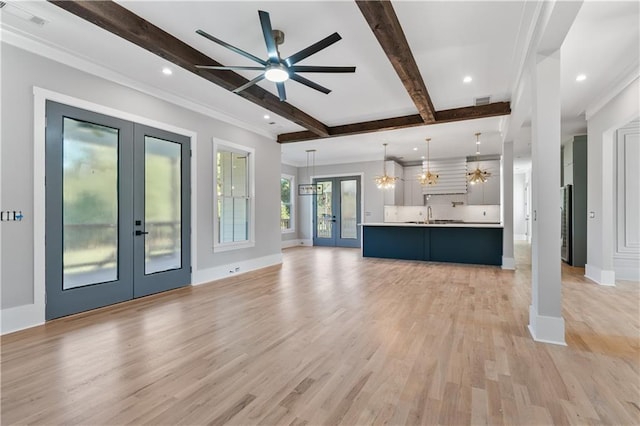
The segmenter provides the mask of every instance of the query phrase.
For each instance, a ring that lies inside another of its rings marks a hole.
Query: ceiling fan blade
[[[355,72],[356,66],[295,66],[295,65],[289,68],[289,69],[295,72],[304,72],[327,73],[351,73]]]
[[[273,34],[273,32],[269,13],[264,11],[258,11],[261,25],[267,49],[268,56],[269,58],[269,62],[275,63],[279,63],[280,61],[275,40]]]
[[[284,60],[287,66],[291,66],[300,61],[335,43],[340,40],[341,40],[341,36],[336,32],[329,36],[298,52],[290,56]]]
[[[196,68],[204,69],[223,70],[259,70],[264,71],[264,67],[260,67],[240,66],[215,66],[199,65],[195,65]]]
[[[286,101],[286,94],[284,82],[279,82],[275,84],[277,85],[278,93],[279,97],[282,102]]]
[[[233,90],[233,93],[237,94],[238,93],[259,82],[265,78],[264,72],[257,77],[243,85]]]
[[[319,91],[325,94],[330,94],[331,90],[324,87],[299,75],[295,74],[291,74],[290,77],[291,79],[296,81],[302,84]]]
[[[227,43],[209,34],[202,30],[199,29],[195,32],[213,42],[218,44],[243,56],[254,61],[263,65],[266,65],[266,61],[263,60],[245,51]]]

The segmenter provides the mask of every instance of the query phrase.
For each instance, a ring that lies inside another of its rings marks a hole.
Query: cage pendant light
[[[378,189],[391,189],[395,187],[395,183],[398,177],[388,176],[386,169],[386,149],[387,143],[384,143],[383,171],[383,176],[377,176],[374,180],[376,184]]]
[[[426,172],[424,171],[420,176],[419,174],[418,180],[422,186],[428,186],[437,184],[439,176],[438,174],[432,173],[430,171],[430,151],[429,147],[431,138],[426,138],[427,148],[427,167]]]
[[[471,172],[467,172],[467,178],[468,182],[472,185],[479,183],[485,183],[492,174],[486,170],[481,170],[479,166],[479,159],[476,165],[476,169]],[[475,133],[476,139],[476,156],[479,156],[480,152],[479,148],[480,142],[479,137],[481,133],[477,132],[479,133]]]

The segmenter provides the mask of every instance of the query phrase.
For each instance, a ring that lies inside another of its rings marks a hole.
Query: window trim
[[[290,223],[290,228],[284,230],[280,229],[282,234],[288,234],[296,232],[296,219],[295,221],[296,215],[296,191],[295,176],[290,174],[282,173],[281,175],[281,179],[288,179],[290,182],[290,204],[291,208],[290,210],[291,214]],[[282,200],[281,203],[282,206]]]
[[[214,239],[213,250],[214,253],[249,248],[255,246],[255,149],[250,147],[234,143],[221,139],[213,138],[213,156],[212,160],[213,180],[213,235]],[[247,240],[236,242],[219,242],[219,230],[217,224],[219,221],[217,205],[218,204],[217,183],[217,155],[218,151],[229,151],[248,155],[248,190],[249,198],[248,233]]]

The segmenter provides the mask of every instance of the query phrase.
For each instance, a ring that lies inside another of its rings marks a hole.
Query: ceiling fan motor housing
[[[276,45],[281,45],[283,44],[285,40],[285,36],[284,32],[280,30],[274,29],[272,32]]]

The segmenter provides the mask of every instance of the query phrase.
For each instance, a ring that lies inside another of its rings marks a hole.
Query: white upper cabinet
[[[422,187],[418,179],[423,170],[421,166],[409,166],[404,168],[404,206],[424,206],[424,197],[422,191]]]

